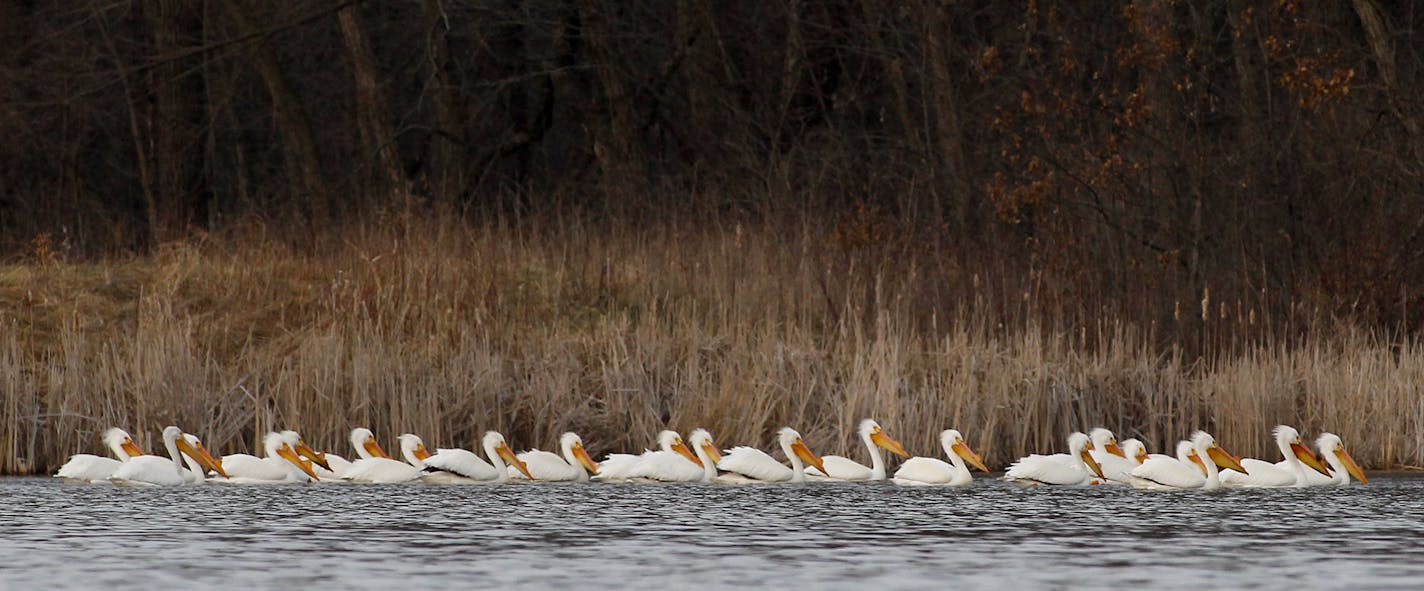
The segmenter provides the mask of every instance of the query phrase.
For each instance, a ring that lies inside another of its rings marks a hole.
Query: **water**
[[[966,489],[912,488],[866,484],[830,484],[747,486],[615,484],[201,486],[161,489],[65,484],[37,478],[0,479],[0,588],[184,587],[306,588],[567,587],[702,588],[782,587],[883,589],[1116,588],[1419,588],[1424,585],[1424,476],[1380,474],[1369,486],[1348,488],[1164,493],[1111,488],[1023,489],[985,478]]]

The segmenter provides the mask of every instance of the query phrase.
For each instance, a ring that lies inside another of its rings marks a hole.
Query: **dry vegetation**
[[[821,452],[856,452],[854,422],[876,416],[917,455],[935,454],[939,429],[959,427],[993,465],[1027,452],[1057,449],[1068,431],[1102,424],[1159,450],[1198,427],[1210,429],[1234,452],[1271,457],[1268,429],[1279,422],[1340,433],[1363,464],[1378,467],[1424,464],[1424,408],[1415,386],[1424,380],[1424,350],[1415,342],[1304,315],[1270,330],[1243,330],[1261,323],[1249,305],[1191,302],[1174,319],[1182,327],[1134,326],[1109,313],[1070,322],[1049,322],[1039,309],[1064,309],[1048,291],[1034,288],[1006,296],[1016,278],[968,268],[915,239],[881,249],[847,245],[843,234],[812,224],[672,224],[633,231],[630,224],[573,219],[531,225],[465,221],[449,214],[428,221],[400,220],[332,234],[315,250],[298,250],[256,234],[166,245],[154,254],[77,264],[41,252],[0,268],[0,473],[45,472],[72,453],[97,451],[97,432],[110,425],[127,426],[150,443],[163,424],[179,423],[225,453],[249,449],[266,429],[298,428],[313,442],[349,455],[344,436],[352,426],[368,425],[387,440],[408,430],[442,446],[473,446],[483,429],[503,429],[520,446],[551,447],[559,431],[577,429],[595,451],[642,449],[659,428],[709,427],[723,444],[766,445],[775,427],[795,424]],[[1201,353],[1189,353],[1159,334],[1201,333]]]

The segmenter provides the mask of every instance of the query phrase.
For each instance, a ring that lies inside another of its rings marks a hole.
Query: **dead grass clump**
[[[1195,356],[1139,327],[1090,305],[1052,306],[1033,279],[966,272],[967,262],[934,260],[930,246],[837,249],[828,228],[767,226],[608,228],[583,219],[535,229],[441,218],[405,229],[353,228],[306,252],[261,239],[211,238],[201,245],[172,244],[152,256],[84,264],[55,259],[0,268],[0,473],[50,472],[71,453],[98,450],[97,434],[111,424],[129,428],[149,445],[162,425],[180,423],[223,452],[250,451],[267,429],[300,428],[308,440],[345,454],[350,427],[366,425],[388,440],[403,431],[421,433],[432,445],[473,447],[484,429],[503,429],[517,445],[549,448],[563,429],[582,432],[592,451],[643,449],[661,428],[708,427],[722,444],[766,445],[776,426],[795,424],[822,453],[861,453],[853,432],[860,417],[875,416],[917,455],[936,455],[939,429],[958,427],[991,463],[1002,464],[1026,453],[1060,449],[1068,431],[1102,425],[1142,439],[1159,452],[1197,428],[1208,428],[1234,452],[1273,458],[1268,432],[1276,422],[1340,433],[1360,460],[1375,467],[1424,464],[1424,404],[1411,385],[1424,379],[1424,349],[1410,339],[1389,338],[1341,323],[1264,338],[1232,338],[1231,323],[1254,317],[1221,309],[1219,322],[1200,328],[1209,349]]]

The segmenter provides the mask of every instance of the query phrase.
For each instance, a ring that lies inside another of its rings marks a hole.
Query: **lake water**
[[[779,587],[884,589],[1119,588],[1424,588],[1424,476],[1381,473],[1366,487],[1163,493],[1108,487],[1022,489],[984,477],[967,489],[905,488],[881,484],[759,485],[755,486],[615,484],[197,486],[165,489],[66,484],[39,478],[0,478],[0,588],[183,587],[303,588],[570,587],[703,588]]]

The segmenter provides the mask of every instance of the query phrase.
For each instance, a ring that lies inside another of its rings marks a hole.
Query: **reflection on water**
[[[1022,489],[983,478],[967,489],[903,488],[887,485],[830,484],[753,486],[612,484],[203,486],[163,489],[64,484],[45,479],[0,479],[0,587],[147,587],[167,583],[185,586],[305,587],[492,586],[550,587],[630,585],[728,588],[758,586],[856,587],[872,579],[878,588],[1129,587],[1284,588],[1415,587],[1424,581],[1424,476],[1382,474],[1367,487],[1167,493],[1110,488]]]

